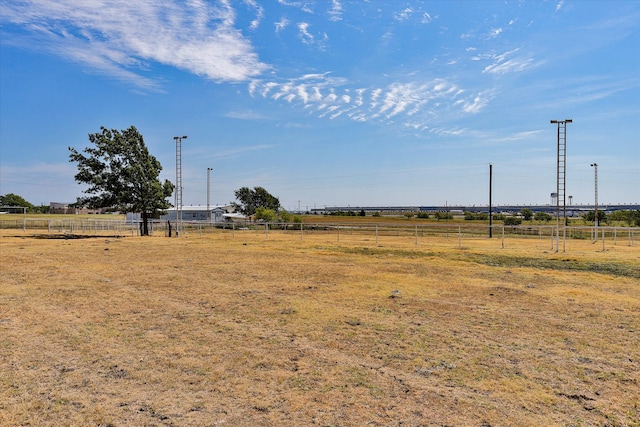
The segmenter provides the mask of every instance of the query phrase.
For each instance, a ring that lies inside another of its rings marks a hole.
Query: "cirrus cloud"
[[[234,82],[247,80],[267,70],[269,66],[260,61],[251,44],[235,26],[236,13],[226,0],[213,5],[203,1],[194,1],[185,6],[157,2],[52,0],[43,2],[29,1],[2,4],[2,23],[20,26],[27,30],[21,38],[14,38],[11,43],[53,53],[82,64],[92,70],[150,89],[158,86],[158,82],[145,76],[146,69],[153,63],[173,66],[212,80]],[[264,11],[254,3],[257,18],[251,21],[251,28],[256,28]]]

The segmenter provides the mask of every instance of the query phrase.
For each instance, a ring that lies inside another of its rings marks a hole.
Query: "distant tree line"
[[[263,187],[255,187],[252,189],[248,187],[242,187],[235,191],[236,201],[231,203],[235,210],[247,216],[252,216],[256,220],[268,223],[276,222],[287,223],[302,223],[302,216],[293,214],[281,208],[280,202],[278,198],[270,193]]]
[[[27,208],[26,212],[31,213],[49,213],[50,209],[50,206],[36,206],[32,204],[26,200],[22,197],[13,193],[9,193],[4,195],[0,195],[0,206],[23,207]]]

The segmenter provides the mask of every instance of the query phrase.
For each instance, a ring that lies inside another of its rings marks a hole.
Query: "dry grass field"
[[[549,251],[549,242],[536,239],[511,239],[503,250],[498,239],[477,239],[460,246],[456,239],[411,240],[385,237],[376,242],[366,238],[287,234],[221,231],[170,239],[162,237],[116,237],[54,238],[9,230],[0,235],[0,426],[13,426],[640,426],[640,247],[619,244],[601,252],[589,241],[569,241],[567,253]]]

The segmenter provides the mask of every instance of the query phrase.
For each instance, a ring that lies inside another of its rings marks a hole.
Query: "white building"
[[[226,221],[224,215],[233,212],[233,207],[230,205],[210,206],[208,211],[206,206],[201,206],[182,206],[182,221],[188,222],[195,221],[213,222],[214,223]],[[165,221],[176,221],[177,209],[175,208],[171,208],[167,210],[167,214],[162,216],[161,219]]]

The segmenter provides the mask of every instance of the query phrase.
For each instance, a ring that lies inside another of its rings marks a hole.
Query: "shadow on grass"
[[[108,235],[110,236],[102,235],[86,235],[76,234],[64,233],[62,234],[36,234],[29,236],[15,236],[18,237],[25,237],[37,239],[65,240],[84,239],[91,239],[98,238],[102,239],[107,238],[122,238],[126,236],[120,235]]]
[[[520,267],[528,267],[542,269],[571,271],[590,272],[608,275],[640,278],[640,266],[616,262],[602,262],[582,261],[574,259],[554,259],[539,257],[526,257],[509,255],[483,254],[465,251],[461,252],[442,252],[411,250],[400,250],[384,248],[338,248],[342,252],[367,255],[391,255],[410,258],[425,258],[434,257],[497,267],[515,268]]]

